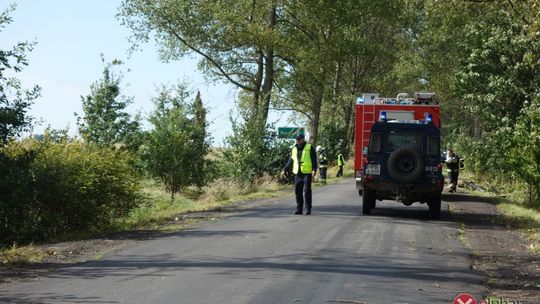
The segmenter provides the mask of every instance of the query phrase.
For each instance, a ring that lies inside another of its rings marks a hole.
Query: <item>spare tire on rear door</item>
[[[415,149],[405,148],[393,150],[388,159],[387,166],[388,171],[391,177],[396,181],[402,183],[411,183],[415,181],[422,176],[424,169],[424,162],[421,155],[419,151]]]

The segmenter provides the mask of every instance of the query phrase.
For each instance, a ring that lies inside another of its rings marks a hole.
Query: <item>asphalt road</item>
[[[481,277],[470,270],[469,253],[458,240],[458,225],[451,221],[447,212],[443,212],[442,220],[431,221],[425,205],[405,206],[390,202],[379,202],[371,216],[361,216],[361,200],[356,191],[352,179],[337,184],[319,188],[314,191],[313,215],[294,216],[294,199],[289,197],[215,221],[198,223],[186,231],[144,242],[104,259],[54,271],[36,280],[14,283],[0,288],[0,303],[254,303],[451,303],[458,292],[470,292],[478,297],[482,294]],[[447,210],[447,205],[443,202],[443,210]]]

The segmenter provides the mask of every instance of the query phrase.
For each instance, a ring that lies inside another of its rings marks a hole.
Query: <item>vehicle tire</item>
[[[438,196],[432,197],[432,198],[428,200],[428,205],[430,214],[432,219],[440,219],[441,215],[441,197],[439,194]]]
[[[425,170],[424,166],[424,162],[420,153],[420,152],[414,149],[409,149],[401,148],[393,151],[390,155],[388,159],[387,166],[389,174],[395,181],[402,183],[411,183],[415,181],[421,177]]]
[[[374,208],[376,199],[376,192],[372,190],[366,189],[364,189],[363,192],[362,212],[362,214],[366,215],[370,214],[372,209]]]

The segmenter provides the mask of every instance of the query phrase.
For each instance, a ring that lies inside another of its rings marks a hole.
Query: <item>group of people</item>
[[[296,136],[296,142],[292,149],[291,155],[288,160],[287,164],[283,168],[282,174],[283,176],[292,164],[292,171],[294,175],[295,192],[296,200],[296,210],[294,214],[303,214],[305,204],[305,214],[310,216],[312,207],[312,196],[311,185],[313,180],[317,174],[317,169],[319,169],[319,180],[325,184],[327,176],[327,169],[329,165],[328,155],[326,150],[323,146],[318,146],[314,149],[311,144],[307,143],[303,134]],[[337,160],[339,169],[336,176],[339,177],[343,176],[344,156],[340,153]]]
[[[294,214],[299,215],[303,214],[305,206],[305,214],[310,216],[312,209],[312,194],[311,185],[313,180],[317,174],[317,169],[319,169],[319,180],[326,183],[327,169],[329,164],[328,155],[326,149],[319,145],[314,149],[311,144],[307,143],[303,134],[296,136],[296,142],[292,149],[291,155],[283,169],[282,174],[283,176],[292,164],[292,170],[294,177],[296,204],[296,210]],[[449,192],[455,192],[457,185],[460,167],[460,157],[456,155],[452,149],[448,149],[445,160],[450,181]],[[338,170],[336,177],[343,177],[343,168],[345,161],[343,154],[340,153],[337,158]]]

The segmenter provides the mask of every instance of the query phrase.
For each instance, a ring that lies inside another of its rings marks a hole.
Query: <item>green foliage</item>
[[[0,148],[0,246],[8,245],[14,241],[30,239],[36,231],[35,223],[39,220],[39,215],[35,212],[36,204],[34,181],[32,170],[32,165],[38,152],[35,147],[16,143],[13,143]]]
[[[292,143],[289,141],[278,139],[276,134],[270,126],[265,130],[261,131],[255,126],[247,123],[241,124],[238,121],[231,119],[233,134],[226,138],[227,147],[223,152],[222,174],[233,179],[240,184],[251,185],[255,183],[264,175],[277,176],[281,169],[285,164],[291,152]]]
[[[92,84],[90,88],[91,92],[88,96],[82,97],[83,111],[83,117],[77,117],[77,122],[80,132],[84,139],[89,142],[107,146],[111,146],[115,144],[121,144],[125,145],[129,148],[136,148],[140,142],[140,135],[138,117],[132,118],[130,114],[126,112],[126,109],[132,101],[131,99],[121,95],[120,89],[121,77],[114,74],[112,71],[113,66],[123,64],[119,61],[115,60],[105,66],[103,73],[103,78]]]
[[[515,129],[513,145],[510,154],[516,175],[530,186],[536,198],[540,199],[540,97],[538,97],[531,103],[526,105],[522,110]],[[530,195],[529,204],[534,198]]]
[[[443,126],[442,133],[445,137],[445,142],[466,158],[466,167],[487,178],[495,180],[503,179],[507,184],[529,184],[531,201],[540,194],[539,181],[537,119],[538,97],[540,90],[540,52],[540,37],[537,14],[539,5],[537,1],[451,1],[419,0],[410,2],[416,7],[417,15],[411,14],[413,23],[412,29],[411,49],[406,52],[413,68],[429,80],[428,89],[436,91],[440,95]]]
[[[19,80],[14,77],[10,77],[6,74],[21,72],[28,64],[27,57],[27,53],[33,50],[35,43],[24,42],[20,42],[8,50],[0,50],[0,146],[5,145],[12,138],[18,136],[21,132],[29,130],[31,123],[31,119],[27,113],[34,100],[40,96],[40,87],[36,86],[29,90],[24,90]],[[12,22],[11,14],[15,9],[15,4],[12,4],[9,8],[0,13],[0,31],[7,25]]]
[[[0,165],[5,173],[0,176],[1,191],[0,196],[0,224],[3,228],[0,237],[0,243],[33,241],[81,231],[100,231],[117,219],[126,215],[144,200],[140,192],[139,178],[131,169],[129,153],[79,142],[52,142],[47,136],[45,142],[41,143],[29,140],[21,143],[13,142],[0,150]]]
[[[321,127],[319,139],[319,144],[324,147],[325,147],[328,154],[328,159],[332,161],[337,160],[337,155],[344,152],[347,145],[344,132],[344,128],[340,121],[335,119],[329,119],[321,123]]]
[[[37,157],[32,169],[35,176],[36,197],[39,211],[41,215],[38,231],[42,233],[42,237],[50,237],[68,231],[97,231],[102,227],[108,225],[115,219],[125,216],[142,201],[138,177],[133,171],[130,164],[130,157],[128,153],[98,147],[77,142],[65,143],[45,143],[43,150]]]
[[[260,120],[262,129],[266,123],[276,69],[274,49],[279,42],[275,31],[277,2],[273,0],[231,0],[217,1],[209,0],[197,1],[181,0],[177,1],[163,0],[150,1],[142,0],[123,0],[118,15],[124,25],[131,29],[132,33],[131,39],[136,49],[140,42],[145,43],[152,39],[156,41],[160,49],[161,58],[165,61],[178,60],[183,57],[195,54],[200,58],[199,67],[210,80],[228,82],[250,94],[252,113],[252,118]]]
[[[512,123],[516,121],[526,101],[530,101],[538,91],[539,75],[540,70],[529,62],[532,55],[540,46],[540,40],[531,38],[523,32],[522,25],[504,11],[497,11],[469,25],[466,39],[462,43],[462,47],[468,55],[464,60],[462,67],[456,74],[456,83],[457,93],[467,101],[466,110],[481,117],[483,122],[483,129],[490,130],[499,127],[506,118]]]
[[[189,93],[183,84],[179,84],[175,89],[163,87],[158,96],[154,99],[155,109],[149,120],[154,128],[149,132],[147,141],[141,156],[149,173],[163,182],[171,193],[171,198],[184,187],[191,185],[204,186],[208,180],[211,161],[207,159],[210,145],[210,140],[206,130],[207,125],[205,115],[206,111],[203,106],[202,101],[199,94],[194,103],[188,103]]]

